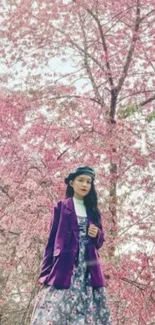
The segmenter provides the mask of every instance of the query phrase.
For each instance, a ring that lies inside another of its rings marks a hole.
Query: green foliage
[[[129,104],[125,107],[124,108],[118,109],[118,117],[124,119],[134,115],[136,113],[140,113],[142,112],[141,107],[134,103],[135,104]],[[146,118],[146,120],[149,124],[150,123],[155,119],[155,111],[154,111],[150,113],[149,113]]]
[[[151,112],[147,117],[146,120],[149,124],[150,123],[155,119],[155,111]]]
[[[124,108],[122,110],[122,108],[118,110],[118,116],[121,118],[126,118],[131,116],[135,114],[136,113],[140,113],[141,111],[140,107],[138,105],[134,103],[135,104],[129,104]]]

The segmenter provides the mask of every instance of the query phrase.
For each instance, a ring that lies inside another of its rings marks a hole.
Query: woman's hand
[[[93,224],[91,224],[88,229],[88,235],[93,238],[96,238],[98,233],[98,227]]]

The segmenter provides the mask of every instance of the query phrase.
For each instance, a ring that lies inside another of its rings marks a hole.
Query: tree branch
[[[155,95],[151,96],[153,97],[150,97],[144,101],[140,103],[140,106],[144,106],[150,102],[154,100],[155,100]]]
[[[87,40],[85,31],[83,27],[83,24],[81,20],[81,18],[79,15],[80,21],[80,26],[83,34],[84,40],[84,61],[85,67],[87,72],[93,88],[94,90],[95,95],[98,100],[100,101],[101,99],[98,89],[98,87],[97,86],[94,78],[88,61],[88,57],[87,44]]]
[[[91,10],[87,9],[87,12],[93,17],[97,24],[99,29],[100,34],[103,47],[105,54],[105,59],[107,71],[107,74],[109,82],[112,88],[114,87],[114,84],[112,76],[111,68],[108,55],[108,51],[105,39],[103,32],[102,27],[98,18]]]
[[[136,15],[135,28],[134,28],[132,41],[130,46],[126,60],[126,62],[124,66],[122,74],[118,82],[117,88],[119,93],[121,89],[126,78],[133,55],[135,47],[135,45],[138,39],[138,32],[141,20],[140,19],[140,5],[139,0],[137,0],[137,8]]]

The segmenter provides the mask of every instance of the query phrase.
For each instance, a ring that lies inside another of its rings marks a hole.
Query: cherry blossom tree
[[[2,19],[0,56],[5,70],[1,75],[1,158],[1,176],[0,185],[1,207],[1,255],[2,311],[2,324],[20,324],[28,324],[31,311],[31,303],[38,290],[37,280],[42,254],[47,238],[52,207],[56,200],[65,197],[65,187],[63,179],[69,171],[79,164],[89,164],[95,167],[97,174],[96,186],[98,191],[100,208],[102,212],[106,241],[101,253],[103,268],[107,278],[109,302],[114,325],[152,325],[155,321],[154,307],[155,303],[154,278],[154,226],[153,217],[154,213],[153,196],[154,139],[155,61],[154,43],[155,25],[155,9],[153,0],[103,1],[97,0],[83,1],[37,1],[27,0],[25,1],[7,1],[2,3],[1,15]]]

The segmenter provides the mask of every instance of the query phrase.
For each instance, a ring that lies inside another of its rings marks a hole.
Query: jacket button
[[[60,249],[58,248],[59,249],[55,249],[53,253],[53,256],[55,256],[59,254],[60,253]]]

